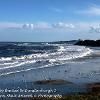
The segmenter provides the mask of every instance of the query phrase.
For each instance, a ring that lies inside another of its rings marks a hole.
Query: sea
[[[0,90],[5,90],[6,89],[12,90],[16,89],[30,89],[41,90],[39,89],[46,90],[56,90],[56,94],[76,93],[79,92],[86,92],[87,90],[86,84],[97,82],[100,82],[100,47],[90,47],[74,45],[76,41],[60,41],[56,42],[0,42]],[[35,84],[36,81],[43,80],[56,80],[58,79],[65,80],[73,83],[74,84],[64,85],[41,85]],[[2,93],[4,94],[13,93],[8,91]],[[35,90],[36,94],[38,93]],[[0,92],[2,95],[1,91]]]

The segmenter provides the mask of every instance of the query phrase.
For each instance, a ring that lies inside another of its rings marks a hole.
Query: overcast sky
[[[64,40],[83,39],[100,39],[100,0],[0,0],[0,41],[27,41],[31,42],[40,41],[51,41]]]

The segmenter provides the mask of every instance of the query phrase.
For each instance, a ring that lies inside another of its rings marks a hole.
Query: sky
[[[0,0],[0,41],[18,41],[31,42],[50,41],[61,41],[66,40],[85,39],[100,39],[100,0]]]

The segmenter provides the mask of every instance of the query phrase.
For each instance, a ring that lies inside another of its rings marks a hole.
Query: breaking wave
[[[56,44],[52,45],[54,44],[48,45],[49,44],[45,45],[41,45],[43,46],[40,45],[40,49],[39,46],[32,46],[31,50],[42,51],[43,51],[42,53],[40,52],[24,55],[19,56],[5,57],[1,57],[0,60],[0,75],[4,75],[18,72],[31,70],[34,69],[42,68],[46,67],[50,67],[52,66],[64,64],[70,60],[80,58],[86,56],[92,52],[92,50],[83,46],[75,46],[73,45],[69,46],[61,44],[57,45]],[[29,44],[24,44],[27,45]]]

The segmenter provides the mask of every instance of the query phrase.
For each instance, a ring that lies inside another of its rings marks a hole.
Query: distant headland
[[[78,45],[87,46],[100,47],[100,40],[79,40],[73,45]]]

